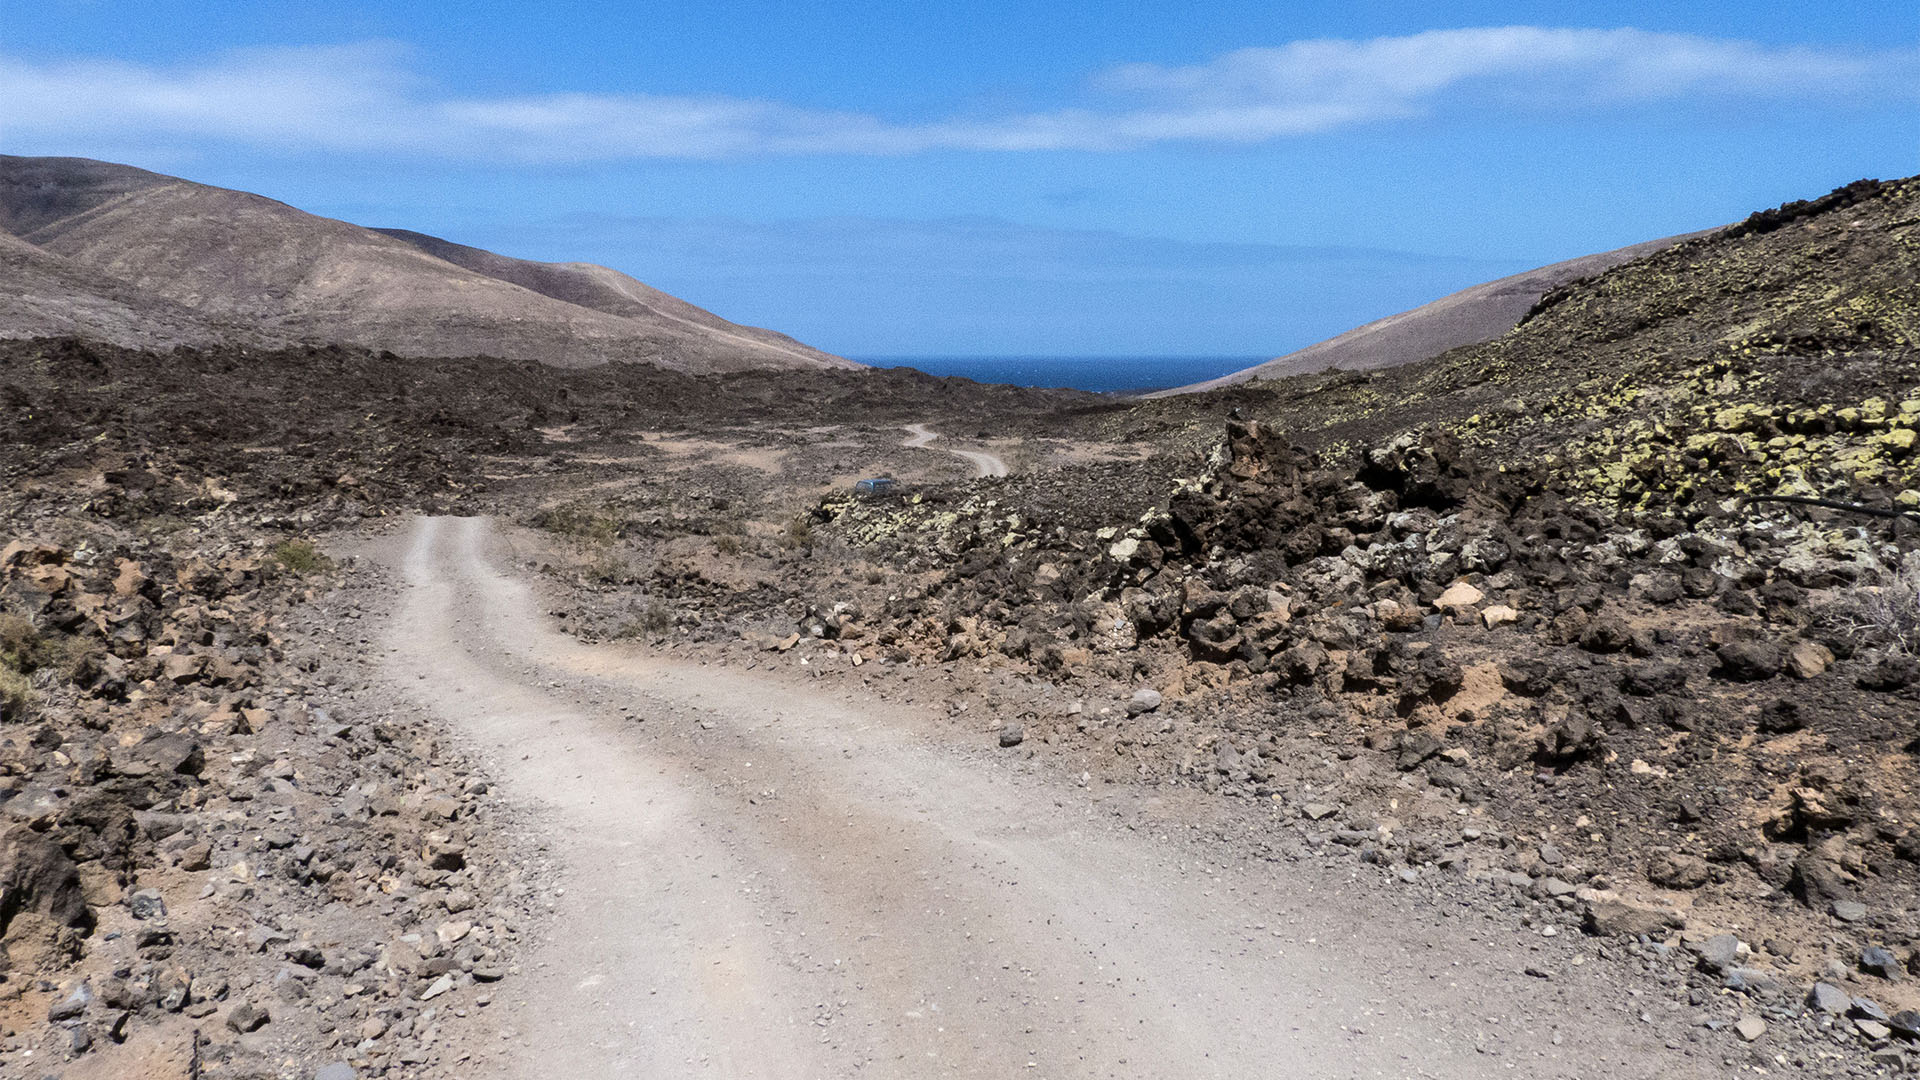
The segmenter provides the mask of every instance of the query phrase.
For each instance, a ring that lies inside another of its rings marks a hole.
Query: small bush
[[[0,669],[9,669],[24,676],[43,668],[52,668],[66,672],[73,666],[76,657],[84,650],[79,641],[71,636],[57,633],[51,636],[42,633],[27,618],[11,613],[0,613]]]
[[[46,643],[27,619],[11,613],[0,613],[0,721],[17,722],[25,717],[34,700],[27,674],[48,661]]]
[[[303,539],[291,539],[276,545],[271,552],[272,559],[289,572],[302,576],[327,571],[333,567],[333,562],[310,541]]]
[[[612,507],[607,505],[595,506],[582,503],[569,503],[541,510],[533,518],[533,526],[555,534],[593,543],[609,543],[621,536],[626,528],[626,519]]]
[[[782,541],[785,546],[790,549],[810,548],[815,540],[810,516],[803,514],[791,520]]]
[[[720,534],[713,537],[713,545],[716,553],[729,556],[739,555],[743,547],[740,536],[730,534]]]
[[[1824,620],[1863,647],[1882,647],[1901,654],[1920,655],[1920,553],[1907,557],[1901,568],[1880,586],[1854,588],[1822,614]]]
[[[11,666],[0,662],[0,722],[15,723],[24,720],[32,710],[35,698],[26,676]]]
[[[22,616],[8,612],[0,612],[0,664],[6,664],[22,670],[30,670],[34,664],[29,660],[41,646],[42,638],[31,622]]]
[[[657,601],[650,601],[645,609],[641,612],[640,621],[645,630],[655,633],[664,633],[673,627],[673,613],[669,607]]]
[[[587,580],[600,584],[622,584],[632,579],[632,569],[624,553],[617,549],[607,548],[593,555],[582,568],[582,572]]]
[[[19,682],[10,693],[16,698],[25,695],[28,678],[41,670],[50,670],[67,680],[74,680],[95,663],[105,648],[82,637],[56,631],[43,633],[30,621],[16,614],[0,612],[0,677],[12,676]],[[9,693],[0,690],[0,697]]]
[[[669,606],[656,599],[650,599],[644,606],[636,609],[622,624],[614,636],[621,638],[634,638],[663,635],[672,629],[674,618],[673,611]]]

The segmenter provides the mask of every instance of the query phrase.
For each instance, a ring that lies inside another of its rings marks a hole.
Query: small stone
[[[206,658],[189,654],[175,653],[168,656],[162,663],[162,677],[171,682],[181,684],[192,682],[200,678],[206,667]]]
[[[1767,1024],[1758,1016],[1748,1015],[1743,1017],[1733,1025],[1735,1033],[1742,1041],[1753,1042],[1759,1039],[1767,1030]]]
[[[323,952],[318,948],[309,943],[300,943],[288,949],[285,955],[288,960],[301,966],[317,970],[323,967],[326,961]]]
[[[1542,880],[1541,884],[1544,892],[1550,898],[1557,899],[1564,896],[1571,896],[1579,892],[1579,887],[1562,879],[1550,876]]]
[[[310,996],[310,991],[300,977],[294,974],[293,969],[282,969],[273,977],[272,984],[277,996],[282,1000],[291,1003],[305,1002]]]
[[[419,1001],[429,1001],[451,991],[454,986],[454,981],[451,975],[440,975],[420,996]]]
[[[1725,974],[1737,964],[1740,954],[1740,943],[1737,937],[1731,934],[1721,934],[1710,937],[1696,947],[1701,967],[1718,974]]]
[[[1865,690],[1895,691],[1920,681],[1920,657],[1891,654],[1882,657],[1866,671],[1857,676],[1856,683]]]
[[[1887,1022],[1893,1031],[1908,1039],[1920,1040],[1920,1011],[1909,1009],[1894,1014],[1888,1018]]]
[[[1712,868],[1704,859],[1690,855],[1664,852],[1656,855],[1650,862],[1647,873],[1648,879],[1654,883],[1665,887],[1677,889],[1691,889],[1698,888],[1712,880]]]
[[[199,842],[181,850],[178,866],[183,871],[203,871],[211,867],[212,847],[208,842]]]
[[[94,998],[88,983],[82,982],[65,998],[51,1005],[47,1013],[47,1020],[56,1023],[73,1019],[82,1015]]]
[[[1585,917],[1588,931],[1597,936],[1609,937],[1619,935],[1657,937],[1672,929],[1684,926],[1684,917],[1675,912],[1641,906],[1617,899],[1592,901],[1589,905]]]
[[[1729,679],[1746,682],[1766,680],[1779,673],[1784,666],[1785,658],[1783,651],[1770,643],[1759,641],[1736,641],[1721,645],[1715,650],[1720,663],[1718,673]]]
[[[1875,1021],[1863,1019],[1853,1021],[1855,1027],[1863,1036],[1875,1041],[1887,1038],[1892,1032],[1888,1025]]]
[[[1868,910],[1864,904],[1852,901],[1834,901],[1830,908],[1832,914],[1843,922],[1852,923],[1862,922],[1867,918]]]
[[[1770,972],[1758,968],[1737,966],[1727,972],[1724,985],[1729,989],[1740,992],[1757,995],[1772,995],[1780,990],[1780,980]]]
[[[1304,817],[1315,821],[1324,820],[1338,812],[1338,807],[1330,804],[1320,803],[1308,803],[1301,806],[1301,812]]]
[[[225,1021],[227,1027],[238,1033],[254,1032],[271,1021],[268,1011],[249,1002],[242,1001],[230,1010]]]
[[[348,1062],[334,1062],[322,1066],[314,1073],[313,1080],[358,1080],[358,1074]]]
[[[999,745],[1004,748],[1016,747],[1025,741],[1024,727],[1017,723],[1009,723],[1001,728],[998,738]]]
[[[151,889],[144,889],[132,893],[128,898],[128,909],[135,920],[164,919],[167,915],[167,908],[163,898],[158,891]]]
[[[1612,614],[1606,614],[1592,620],[1580,634],[1579,641],[1581,647],[1591,652],[1606,653],[1615,653],[1629,647],[1633,638],[1631,627],[1622,617]]]
[[[1485,626],[1489,629],[1516,622],[1519,617],[1519,611],[1507,605],[1493,605],[1481,610],[1481,618]]]
[[[1446,589],[1434,602],[1435,607],[1443,611],[1458,611],[1475,607],[1485,599],[1485,592],[1466,581],[1457,581]]]
[[[1130,715],[1138,715],[1156,710],[1160,707],[1163,701],[1163,695],[1158,691],[1151,688],[1140,688],[1133,693],[1127,704],[1127,710]]]
[[[1890,981],[1901,979],[1903,973],[1899,962],[1891,951],[1881,946],[1870,946],[1862,951],[1859,966],[1861,970]]]
[[[1814,678],[1825,672],[1834,661],[1834,655],[1827,647],[1816,642],[1802,641],[1795,644],[1789,651],[1787,657],[1787,670],[1796,677],[1802,679]]]
[[[1851,1016],[1883,1022],[1888,1022],[1891,1018],[1884,1008],[1870,999],[1862,997],[1855,997],[1849,1010]]]
[[[1844,990],[1824,982],[1817,982],[1807,995],[1806,1002],[1809,1007],[1819,1012],[1837,1015],[1845,1013],[1851,1006],[1851,998]]]

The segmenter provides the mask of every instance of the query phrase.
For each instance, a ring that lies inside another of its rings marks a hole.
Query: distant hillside
[[[1426,360],[1378,371],[1323,373],[1239,384],[1204,393],[1163,398],[1085,418],[1118,438],[1160,438],[1177,429],[1197,449],[1217,439],[1219,415],[1230,410],[1268,424],[1294,441],[1339,454],[1377,446],[1413,429],[1444,428],[1493,461],[1520,469],[1543,465],[1601,503],[1682,509],[1689,515],[1729,512],[1735,494],[1795,495],[1920,508],[1920,203],[1920,178],[1858,182],[1815,199],[1793,202],[1554,290],[1540,299],[1512,332]]]
[[[243,328],[225,327],[197,313],[82,265],[46,252],[8,233],[0,232],[0,337],[80,336],[136,347],[159,348],[221,340],[243,345],[269,346],[281,343],[278,339]]]
[[[688,371],[856,366],[772,331],[737,325],[602,266],[529,263],[413,233],[370,229],[306,213],[260,196],[203,185],[124,166],[83,159],[0,157],[0,227],[9,238],[0,258],[0,337],[72,333],[136,347],[176,343],[345,343],[410,355],[492,355],[569,366],[632,360]]]
[[[1366,370],[1393,367],[1436,356],[1452,348],[1488,341],[1512,329],[1542,295],[1572,280],[1587,277],[1702,234],[1692,234],[1650,241],[1564,261],[1467,288],[1415,309],[1383,318],[1259,365],[1209,381],[1160,392],[1154,396],[1197,392],[1249,381],[1336,370]]]
[[[707,333],[716,343],[737,342],[741,348],[791,355],[799,367],[815,364],[827,355],[775,331],[739,325],[607,267],[588,263],[547,263],[515,259],[408,230],[375,229],[435,257],[480,274],[524,288],[557,300],[619,317],[687,328],[689,334]]]

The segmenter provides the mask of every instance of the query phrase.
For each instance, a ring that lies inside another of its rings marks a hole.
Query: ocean
[[[910,367],[933,375],[965,377],[980,382],[1042,387],[1062,387],[1106,393],[1137,393],[1191,384],[1225,375],[1270,360],[1271,356],[1206,357],[1102,357],[959,356],[953,357],[856,357],[860,362],[881,367]]]

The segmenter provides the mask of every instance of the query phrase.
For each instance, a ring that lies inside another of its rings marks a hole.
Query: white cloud
[[[1553,111],[1681,101],[1916,100],[1920,93],[1920,48],[1869,53],[1637,31],[1509,27],[1436,31],[1371,40],[1315,40],[1236,51],[1193,66],[1125,65],[1095,77],[1087,100],[1072,107],[978,119],[911,122],[741,98],[579,93],[488,97],[463,96],[417,73],[410,51],[389,43],[237,51],[197,66],[166,67],[100,60],[40,61],[0,56],[0,139],[13,149],[82,143],[161,144],[211,139],[296,151],[424,154],[474,160],[571,161],[804,154],[898,155],[929,151],[1119,150],[1166,142],[1251,143],[1475,108]]]

